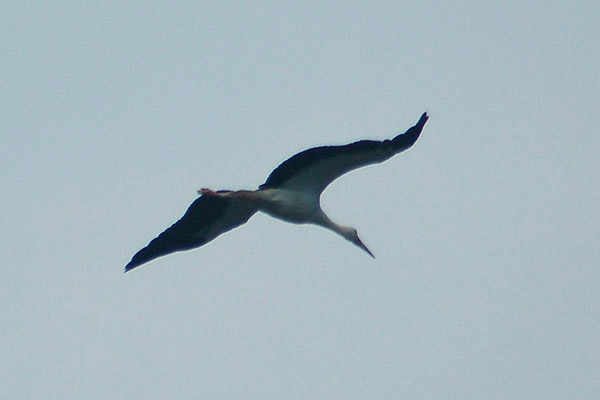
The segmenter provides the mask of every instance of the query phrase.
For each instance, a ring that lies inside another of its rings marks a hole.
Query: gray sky
[[[92,2],[4,3],[0,15],[0,165],[2,278],[0,282],[0,398],[165,399],[596,399],[600,394],[599,151],[600,72],[598,2],[248,2],[143,2]],[[310,146],[392,137],[415,123],[424,110],[431,118],[414,148],[385,163],[348,174],[327,189],[322,206],[336,222],[356,227],[377,260],[322,227],[289,225],[262,215],[200,249],[163,257],[124,276],[121,269],[135,252],[182,215],[200,187],[237,189],[256,187],[281,160]]]

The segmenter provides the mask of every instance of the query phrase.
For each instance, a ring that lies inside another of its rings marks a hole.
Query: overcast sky
[[[600,395],[600,189],[600,100],[599,3],[595,1],[243,2],[18,2],[4,2],[0,14],[0,247],[0,397],[4,399],[571,399],[597,399]],[[244,226],[199,249],[162,257],[126,275],[121,272],[133,254],[182,215],[200,187],[227,189],[256,188],[283,159],[312,146],[393,137],[413,125],[424,110],[431,116],[417,145],[385,163],[352,172],[331,185],[322,197],[323,209],[339,224],[355,226],[376,260],[338,236],[319,227],[292,225],[258,214]]]

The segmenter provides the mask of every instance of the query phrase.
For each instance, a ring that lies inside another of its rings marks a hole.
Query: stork
[[[257,190],[223,190],[215,191],[205,188],[199,190],[200,197],[195,200],[180,219],[136,253],[125,267],[125,272],[161,256],[202,246],[218,236],[247,222],[256,212],[261,211],[281,220],[298,224],[315,224],[331,230],[363,250],[373,258],[373,254],[359,238],[356,229],[340,225],[332,221],[323,211],[320,206],[320,197],[325,188],[338,177],[352,170],[371,164],[380,163],[409,148],[415,143],[428,119],[427,113],[423,113],[417,123],[406,131],[390,140],[377,141],[363,140],[340,146],[326,146],[311,148],[296,154],[279,165]]]

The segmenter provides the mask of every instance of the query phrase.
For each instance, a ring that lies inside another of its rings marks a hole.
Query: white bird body
[[[314,223],[319,217],[320,208],[319,201],[319,196],[308,192],[303,192],[298,190],[283,188],[271,188],[252,192],[258,200],[257,203],[259,210],[264,212],[273,217],[292,223],[300,224],[307,223]]]
[[[320,195],[329,184],[340,176],[354,169],[376,163],[381,163],[413,145],[418,138],[428,118],[425,112],[416,124],[407,131],[391,140],[377,141],[365,140],[341,146],[327,146],[312,148],[296,154],[279,165],[269,176],[264,184],[260,185],[258,190],[223,191],[200,190],[201,197],[197,198],[189,207],[184,216],[134,255],[124,270],[128,271],[153,259],[173,252],[186,250],[201,246],[214,239],[221,234],[245,223],[257,212],[261,211],[281,220],[297,224],[310,223],[330,229],[374,257],[370,250],[363,244],[354,228],[342,226],[330,220],[320,207]]]

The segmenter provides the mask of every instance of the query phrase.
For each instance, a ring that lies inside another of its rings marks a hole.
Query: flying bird
[[[198,191],[200,195],[189,207],[182,217],[134,255],[131,260],[125,267],[125,272],[161,256],[202,246],[222,234],[247,222],[256,212],[261,211],[281,220],[298,224],[315,224],[331,230],[363,250],[374,258],[373,254],[359,238],[356,229],[340,225],[332,221],[323,211],[320,206],[320,195],[329,184],[342,175],[352,170],[375,163],[380,163],[409,148],[415,143],[428,119],[427,113],[423,113],[417,123],[406,131],[390,140],[377,141],[363,140],[340,146],[324,146],[307,149],[289,158],[272,171],[265,182],[256,190],[221,190],[215,191],[205,188]]]

